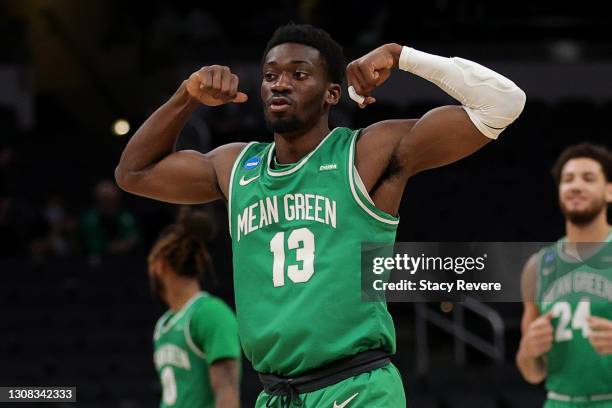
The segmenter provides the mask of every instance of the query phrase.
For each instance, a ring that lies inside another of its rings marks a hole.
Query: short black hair
[[[317,49],[322,57],[326,67],[328,77],[333,83],[342,84],[344,80],[346,64],[342,47],[324,30],[307,24],[296,24],[291,22],[276,29],[266,46],[265,50],[262,57],[262,66],[265,61],[265,57],[272,48],[280,44],[287,43],[297,43],[306,45]]]
[[[612,182],[612,153],[604,146],[586,142],[574,145],[573,145],[566,148],[557,159],[552,169],[552,174],[558,186],[560,182],[562,170],[564,166],[569,160],[577,158],[590,158],[600,163],[607,182]]]

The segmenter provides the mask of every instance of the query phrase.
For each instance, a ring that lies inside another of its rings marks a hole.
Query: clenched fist
[[[371,95],[373,90],[387,80],[391,73],[391,69],[397,67],[402,47],[397,44],[386,44],[353,61],[347,66],[346,73],[348,85],[353,87],[357,94],[365,98],[359,105],[362,108],[377,101]]]
[[[534,320],[529,326],[521,341],[520,348],[525,356],[535,358],[539,357],[551,350],[553,339],[553,327],[551,323],[552,316],[552,312],[548,312]]]
[[[243,103],[247,101],[248,97],[245,93],[238,91],[239,77],[233,74],[227,66],[212,65],[204,67],[190,75],[189,79],[186,82],[186,87],[190,96],[206,106],[216,106],[232,102],[237,103]]]

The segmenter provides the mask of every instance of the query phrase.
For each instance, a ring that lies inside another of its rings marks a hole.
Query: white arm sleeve
[[[525,93],[510,80],[503,76],[477,63],[457,57],[447,58],[429,54],[404,46],[399,59],[399,68],[421,77],[435,84],[452,97],[459,101],[471,120],[481,133],[492,139],[496,139],[502,131],[518,117],[524,108],[526,97]]]

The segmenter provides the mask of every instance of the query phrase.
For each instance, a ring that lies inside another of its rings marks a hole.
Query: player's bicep
[[[131,193],[167,202],[179,204],[195,204],[204,203],[227,197],[229,186],[231,169],[238,155],[246,145],[246,143],[233,143],[223,145],[205,154],[192,150],[185,150],[174,152],[156,163],[140,171],[124,175],[119,186]]]
[[[403,136],[398,146],[396,157],[399,164],[411,175],[421,171],[449,164],[468,156],[486,145],[490,140],[479,131],[470,120],[466,112],[459,106],[444,106],[431,110],[417,121],[408,133]]]
[[[137,195],[177,204],[197,204],[212,201],[222,197],[217,181],[217,177],[211,152],[205,155],[194,150],[184,150],[175,152],[142,170],[126,175],[120,186],[125,190]]]

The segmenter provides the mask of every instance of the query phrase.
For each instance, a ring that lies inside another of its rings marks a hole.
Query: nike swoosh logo
[[[250,183],[260,177],[258,175],[251,178],[247,179],[244,178],[244,176],[239,180],[239,184],[242,186],[244,186]]]
[[[347,406],[359,393],[356,393],[350,397],[339,405],[334,400],[333,408],[343,408]]]

